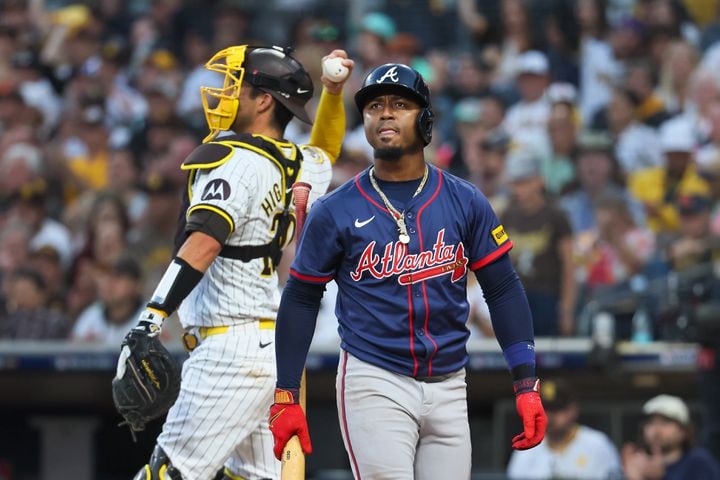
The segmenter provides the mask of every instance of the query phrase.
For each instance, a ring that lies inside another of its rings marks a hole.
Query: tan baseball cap
[[[688,426],[690,421],[690,417],[688,408],[685,402],[679,397],[662,394],[651,399],[644,404],[642,410],[644,414],[648,416],[653,415],[659,415],[675,421],[684,426]]]

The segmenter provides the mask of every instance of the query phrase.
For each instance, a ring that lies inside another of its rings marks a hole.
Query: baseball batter
[[[294,215],[290,199],[292,183],[299,180],[312,184],[310,203],[327,190],[331,177],[331,164],[339,153],[345,128],[340,83],[323,78],[324,87],[309,145],[298,146],[281,139],[286,126],[293,116],[310,123],[304,104],[314,95],[311,77],[287,49],[234,46],[218,52],[205,66],[226,76],[223,88],[201,88],[210,134],[181,166],[189,172],[185,214],[179,233],[179,249],[132,334],[158,335],[163,319],[179,307],[179,317],[188,334],[183,337],[191,356],[184,362],[179,396],[168,414],[150,461],[136,476],[136,480],[164,479],[209,480],[224,466],[225,479],[278,479],[281,464],[272,456],[272,438],[266,424],[266,412],[272,401],[275,380],[274,321],[279,301],[276,271],[283,247],[293,238]],[[346,67],[353,68],[344,51],[334,51],[330,56],[343,58]],[[131,342],[126,343],[120,356],[128,355]]]
[[[371,71],[354,98],[362,115],[367,140],[374,149],[374,165],[317,202],[309,213],[278,313],[276,336],[278,379],[270,420],[277,457],[290,437],[297,434],[306,453],[312,452],[305,415],[297,403],[300,375],[314,329],[315,319],[325,283],[334,278],[338,286],[337,311],[342,349],[337,376],[337,406],[343,438],[355,479],[469,479],[471,456],[465,377],[468,305],[465,292],[468,271],[474,272],[486,295],[496,334],[513,374],[517,408],[525,430],[511,441],[515,449],[530,449],[543,439],[546,419],[537,389],[532,324],[526,296],[507,254],[512,244],[485,197],[473,185],[425,163],[423,151],[431,139],[433,116],[428,86],[418,72],[403,64],[386,64]]]

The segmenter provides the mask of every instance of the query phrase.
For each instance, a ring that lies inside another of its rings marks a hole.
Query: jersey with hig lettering
[[[284,206],[285,189],[279,166],[255,147],[233,141],[231,137],[220,137],[212,143],[226,145],[232,148],[232,153],[221,162],[216,158],[210,158],[208,164],[191,170],[188,214],[198,208],[211,210],[223,217],[231,226],[231,232],[226,241],[225,246],[240,247],[267,245],[275,236],[275,230]],[[183,327],[208,327],[238,324],[263,318],[275,318],[280,298],[277,283],[277,276],[272,259],[266,256],[245,261],[220,255],[213,261],[200,282],[183,302],[177,312]],[[312,184],[308,205],[327,191],[331,178],[331,160],[321,148],[307,145],[296,146],[290,143],[274,142],[287,158],[295,159],[298,146],[303,158],[298,180]],[[294,219],[282,242],[283,246],[291,241],[294,230]],[[290,207],[294,217],[294,207],[291,202]]]
[[[419,194],[402,205],[392,202],[395,208],[404,212],[410,242],[406,245],[399,241],[398,226],[372,185],[367,170],[318,201],[309,213],[291,269],[291,276],[308,283],[325,283],[334,278],[338,285],[336,311],[343,348],[362,360],[400,374],[416,377],[441,375],[457,371],[467,363],[466,344],[469,334],[466,324],[468,313],[466,294],[467,271],[482,268],[510,250],[512,244],[484,195],[470,183],[430,166],[427,182]]]

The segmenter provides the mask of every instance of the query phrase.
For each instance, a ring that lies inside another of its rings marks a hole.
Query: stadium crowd
[[[344,146],[333,172],[335,187],[370,165],[372,157],[351,97],[370,68],[390,61],[411,64],[430,83],[436,119],[430,159],[436,165],[476,184],[490,200],[515,245],[510,255],[526,289],[533,312],[536,336],[592,336],[599,312],[614,316],[616,337],[634,340],[699,340],[718,316],[713,306],[719,301],[716,266],[720,266],[720,3],[716,0],[381,0],[354,2],[268,0],[264,1],[101,0],[85,2],[29,0],[1,0],[0,17],[0,339],[63,339],[119,346],[171,258],[185,175],[178,166],[207,133],[199,92],[200,86],[219,86],[223,80],[202,67],[215,51],[234,44],[290,44],[316,81],[316,103],[319,93],[320,59],[334,48],[348,49],[357,66],[346,90],[348,125]],[[493,335],[480,289],[469,277],[471,316],[478,336]],[[708,375],[717,379],[717,344],[705,334],[704,366]],[[626,450],[621,457],[628,472],[645,469],[641,452]],[[318,338],[331,339],[335,325],[331,306],[323,305],[326,329],[319,328]],[[660,415],[686,427],[686,411],[674,404]],[[307,141],[309,128],[293,120],[288,136],[291,141]],[[167,340],[179,341],[179,325],[162,330]]]
[[[692,340],[697,336],[696,307],[713,301],[720,221],[720,19],[716,2],[666,0],[440,1],[379,1],[346,11],[340,1],[208,2],[169,0],[45,4],[42,0],[7,0],[0,3],[0,263],[3,297],[0,338],[60,338],[116,344],[133,322],[147,285],[153,285],[170,257],[185,175],[177,166],[203,138],[206,129],[198,87],[218,84],[218,76],[202,67],[213,52],[232,44],[289,43],[316,79],[320,76],[320,58],[336,46],[348,49],[358,63],[347,92],[348,132],[334,172],[336,186],[370,164],[370,154],[350,96],[370,68],[389,61],[406,62],[422,72],[432,87],[436,121],[430,161],[478,185],[490,199],[514,242],[513,259],[529,296],[538,336],[591,335],[594,316],[602,311],[615,316],[618,338]],[[479,287],[471,284],[469,299],[481,335],[491,335]],[[293,122],[288,135],[291,140],[307,140],[309,130]]]

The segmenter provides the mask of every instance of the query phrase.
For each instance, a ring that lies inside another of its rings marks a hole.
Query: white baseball
[[[340,82],[344,80],[348,76],[349,72],[348,68],[342,64],[342,58],[338,57],[333,57],[327,59],[323,61],[322,65],[323,75],[333,82]]]

